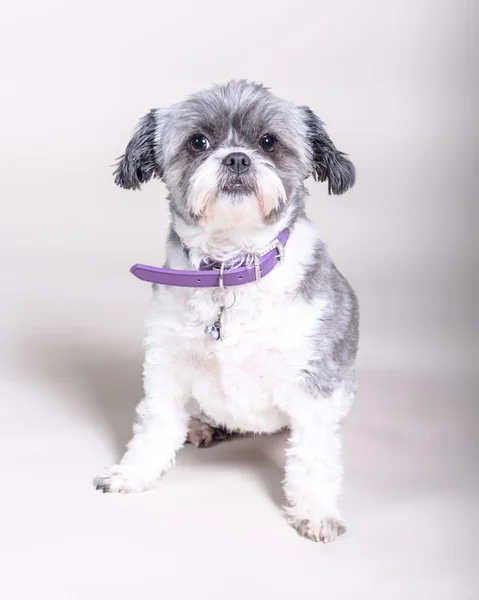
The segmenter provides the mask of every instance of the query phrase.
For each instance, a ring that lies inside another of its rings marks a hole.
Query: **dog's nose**
[[[234,152],[229,154],[224,158],[223,163],[227,168],[238,175],[248,170],[251,164],[251,160],[245,153],[239,152]]]

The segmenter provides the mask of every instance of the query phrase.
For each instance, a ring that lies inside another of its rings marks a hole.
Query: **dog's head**
[[[139,123],[115,171],[115,182],[123,188],[136,189],[153,177],[161,178],[169,189],[172,212],[190,225],[224,228],[243,225],[252,226],[267,225],[293,214],[304,198],[304,180],[312,174],[319,181],[327,180],[330,193],[341,194],[354,184],[355,172],[352,163],[336,149],[319,118],[308,107],[300,107],[277,98],[261,85],[236,81],[194,95],[167,109],[152,109]]]

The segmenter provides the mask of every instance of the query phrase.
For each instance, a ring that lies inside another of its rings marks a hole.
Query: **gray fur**
[[[330,271],[328,263],[328,257],[325,246],[323,242],[318,241],[314,249],[312,256],[312,262],[304,267],[304,275],[297,288],[296,293],[302,297],[307,302],[311,302],[317,296],[318,290],[322,290],[328,282]]]
[[[304,275],[295,292],[308,302],[318,298],[324,299],[326,305],[321,318],[318,319],[317,328],[311,340],[314,357],[302,371],[302,383],[312,395],[330,396],[340,383],[353,377],[353,370],[358,346],[359,332],[359,310],[357,298],[350,285],[337,269],[330,258],[324,243],[318,242],[315,248],[311,264],[306,266]]]
[[[276,98],[263,86],[240,81],[230,83],[225,86],[217,86],[194,95],[172,108],[162,132],[162,139],[167,148],[165,152],[165,182],[170,192],[169,197],[172,211],[190,223],[196,221],[186,206],[191,177],[206,156],[202,154],[192,155],[185,142],[196,132],[203,132],[209,140],[213,149],[226,144],[257,151],[259,138],[265,133],[281,132],[281,149],[268,157],[283,183],[290,203],[303,202],[303,195],[297,192],[304,189],[303,181],[312,171],[312,164],[307,164],[309,156],[301,162],[298,150],[298,128],[291,118],[292,114],[303,125],[305,120],[298,107]],[[245,187],[255,192],[255,182],[251,176],[244,176]],[[268,216],[269,222],[279,219],[286,208],[284,204],[282,210]],[[219,187],[227,182],[228,172],[219,174]],[[303,137],[307,136],[307,129],[304,125]]]
[[[114,173],[115,179],[115,183],[121,187],[128,189],[140,189],[141,184],[150,180],[152,176],[162,177],[162,170],[159,159],[159,154],[155,139],[157,128],[157,115],[155,110],[152,110],[142,118],[135,129],[132,137],[127,146],[124,154],[119,160]]]
[[[287,208],[293,206],[295,215],[302,214],[306,192],[304,181],[312,174],[320,181],[328,180],[329,193],[341,194],[354,184],[354,166],[336,148],[326,133],[322,123],[311,110],[277,98],[264,86],[244,81],[234,81],[197,93],[166,110],[160,109],[152,110],[140,121],[115,171],[115,182],[122,187],[135,190],[154,176],[162,178],[168,187],[171,211],[192,225],[198,220],[190,211],[186,203],[192,175],[206,157],[206,153],[193,154],[188,147],[188,140],[196,133],[203,133],[210,141],[212,150],[227,144],[258,151],[258,139],[265,133],[273,134],[281,140],[278,149],[269,156],[265,157],[280,178],[286,191],[287,202],[266,218],[271,223],[279,219]],[[244,175],[245,188],[255,191],[254,175]],[[218,186],[226,185],[228,174],[223,172],[218,175]]]
[[[313,175],[316,180],[323,181],[328,180],[328,192],[339,195],[343,193],[354,185],[356,176],[354,165],[345,157],[344,153],[338,151],[325,131],[323,122],[307,107],[303,107],[309,127],[310,142],[313,149],[314,157],[314,168]]]
[[[171,225],[170,226],[168,234],[167,243],[171,245],[171,246],[182,247],[182,243],[180,237]]]

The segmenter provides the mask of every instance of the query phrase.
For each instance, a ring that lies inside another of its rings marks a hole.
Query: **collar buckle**
[[[276,249],[277,253],[276,258],[280,265],[283,264],[285,255],[284,246],[279,239],[275,239],[271,246],[265,254],[258,255],[257,253],[253,254],[253,258],[255,270],[255,277],[258,282],[261,278],[261,268],[260,257],[264,256],[267,252],[271,250]]]
[[[255,271],[255,278],[258,282],[261,278],[261,267],[258,255],[255,253],[253,256],[254,265]]]
[[[284,246],[280,240],[276,239],[273,247],[276,248],[277,252],[278,252],[277,257],[276,257],[280,264],[280,265],[283,264],[285,256]]]

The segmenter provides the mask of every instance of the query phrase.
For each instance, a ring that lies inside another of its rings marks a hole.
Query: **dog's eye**
[[[265,134],[260,138],[259,143],[260,147],[267,152],[271,152],[274,151],[278,143],[278,141],[276,137],[270,134]]]
[[[189,141],[189,145],[191,149],[195,152],[203,152],[207,150],[210,146],[209,142],[205,136],[201,134],[195,134]]]

